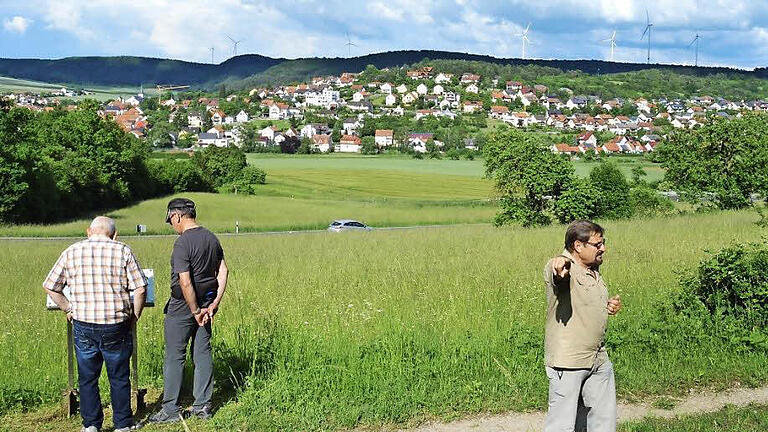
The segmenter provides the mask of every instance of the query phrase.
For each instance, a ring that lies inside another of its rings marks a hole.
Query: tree
[[[768,119],[765,114],[749,113],[740,118],[727,119],[712,117],[707,124],[698,129],[675,132],[668,141],[661,144],[658,148],[663,167],[666,168],[665,179],[689,201],[699,204],[708,193],[714,196],[714,205],[722,209],[742,208],[750,205],[750,195],[754,193],[765,193],[768,189]]]
[[[560,223],[567,224],[575,220],[593,219],[597,216],[599,196],[599,192],[588,179],[575,179],[570,185],[556,200],[552,211]]]
[[[517,130],[507,128],[492,133],[485,144],[483,151],[485,158],[486,176],[493,179],[497,190],[501,196],[501,209],[495,219],[495,225],[502,225],[511,222],[516,222],[525,226],[544,225],[551,222],[548,212],[552,204],[573,181],[574,169],[570,162],[551,152],[540,136],[523,133]]]
[[[632,216],[633,212],[629,199],[630,187],[624,175],[615,163],[611,162],[603,162],[594,167],[590,173],[589,178],[593,186],[599,193],[599,198],[597,204],[596,216],[614,219],[627,218]]]
[[[377,145],[375,143],[375,138],[372,136],[364,136],[361,141],[362,141],[361,149],[361,153],[368,155],[373,154],[377,154],[379,150]]]
[[[193,162],[200,167],[206,178],[206,181],[215,188],[233,181],[240,176],[241,172],[247,165],[245,153],[241,149],[232,146],[226,147],[209,146],[203,150],[195,153],[193,157]]]
[[[171,134],[173,130],[173,125],[167,122],[161,122],[154,125],[147,136],[147,140],[152,147],[159,148],[169,148],[173,146],[174,140]]]

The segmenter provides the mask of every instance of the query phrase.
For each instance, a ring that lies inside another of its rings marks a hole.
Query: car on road
[[[332,221],[327,230],[331,232],[352,231],[368,231],[372,230],[372,228],[359,221],[348,219],[340,219]]]

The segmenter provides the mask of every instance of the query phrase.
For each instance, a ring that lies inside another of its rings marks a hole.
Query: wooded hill
[[[116,57],[71,57],[54,60],[30,59],[0,59],[0,75],[39,81],[84,86],[92,85],[111,86],[123,85],[184,84],[200,88],[213,89],[223,82],[229,87],[243,88],[249,86],[292,83],[307,80],[313,76],[363,71],[367,65],[375,65],[378,69],[413,64],[427,59],[436,60],[466,60],[502,65],[535,65],[559,69],[563,71],[580,71],[588,75],[609,74],[657,69],[688,75],[704,76],[720,74],[736,75],[748,78],[768,78],[768,68],[759,68],[752,71],[718,67],[698,67],[662,64],[622,63],[597,60],[546,60],[505,58],[454,52],[423,50],[407,50],[380,53],[350,58],[326,58],[278,59],[252,54],[236,56],[220,64],[208,64],[165,59],[126,56]]]

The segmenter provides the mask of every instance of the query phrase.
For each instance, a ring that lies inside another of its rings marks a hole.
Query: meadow
[[[249,154],[248,162],[267,171],[267,184],[260,186],[256,196],[224,194],[183,193],[198,203],[200,221],[217,232],[234,232],[236,220],[242,232],[287,231],[323,229],[334,219],[344,218],[357,219],[373,227],[490,223],[497,210],[491,182],[483,177],[484,169],[482,160],[416,160],[409,157],[388,155],[372,156],[334,154],[317,156]],[[170,196],[137,203],[128,207],[104,212],[119,221],[124,235],[133,235],[137,224],[147,225],[147,234],[172,234],[170,228],[163,223],[166,204]],[[81,236],[90,216],[67,222],[48,225],[0,225],[0,236]],[[660,168],[640,158],[616,158],[619,166],[629,178],[631,168],[639,164],[648,173],[647,181],[659,179],[663,174]],[[577,174],[586,176],[596,162],[576,161]]]
[[[473,413],[545,409],[547,385],[543,367],[544,296],[541,272],[544,262],[562,248],[563,226],[533,229],[456,226],[427,229],[340,234],[310,233],[291,236],[230,236],[221,238],[231,272],[230,285],[214,328],[218,412],[212,421],[194,430],[324,430],[383,425],[405,425],[431,418],[449,419]],[[693,387],[728,387],[735,384],[759,385],[768,381],[768,352],[680,314],[671,306],[680,272],[693,268],[708,252],[736,241],[755,241],[768,233],[756,225],[754,212],[695,214],[650,220],[605,222],[608,251],[603,273],[612,294],[621,294],[625,310],[609,323],[607,345],[616,369],[619,398],[632,401],[655,395],[678,395]],[[14,366],[0,368],[0,410],[13,413],[55,403],[66,380],[63,314],[45,311],[41,281],[60,252],[70,241],[0,240],[0,293],[10,313],[0,314],[0,364]],[[162,385],[162,314],[159,307],[147,311],[139,324],[142,385],[152,388]],[[168,260],[173,238],[126,238],[144,267],[156,269],[159,306],[168,298]],[[13,421],[23,429],[25,414],[10,414]],[[29,430],[44,430],[40,424],[28,424]],[[649,426],[638,430],[668,430]]]

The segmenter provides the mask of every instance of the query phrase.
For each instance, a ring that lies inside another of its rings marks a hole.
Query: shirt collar
[[[109,237],[105,235],[101,234],[93,234],[87,239],[90,241],[110,241],[113,240]]]

